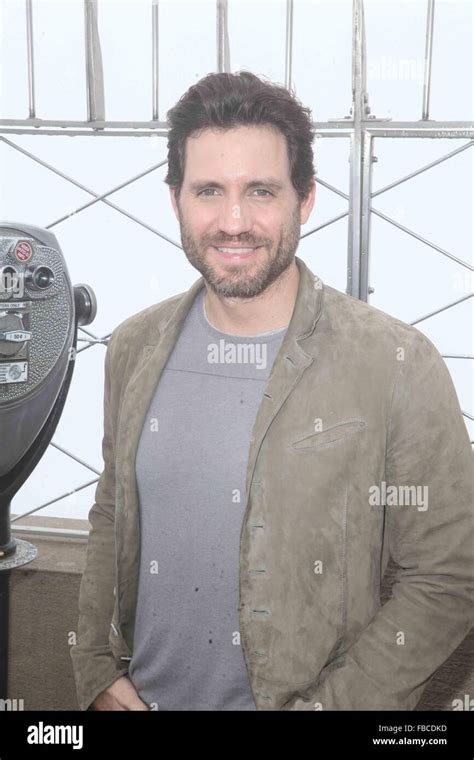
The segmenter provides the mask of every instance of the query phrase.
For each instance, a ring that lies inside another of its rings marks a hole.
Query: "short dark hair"
[[[168,135],[168,171],[164,181],[174,188],[178,200],[181,191],[185,166],[185,147],[187,137],[206,128],[219,128],[224,130],[240,126],[268,126],[278,129],[286,139],[291,180],[301,202],[307,197],[315,174],[312,144],[316,133],[311,121],[311,110],[303,105],[296,97],[294,91],[273,83],[264,81],[249,71],[244,70],[235,74],[227,73],[210,73],[190,87],[167,113]]]

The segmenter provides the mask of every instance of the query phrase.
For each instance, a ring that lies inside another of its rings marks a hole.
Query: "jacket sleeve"
[[[385,506],[385,527],[391,555],[398,567],[391,598],[382,606],[354,644],[321,671],[318,681],[303,693],[298,694],[282,707],[287,710],[413,710],[433,674],[464,639],[474,624],[474,553],[473,454],[453,383],[442,357],[432,343],[414,328],[395,382],[386,445],[386,484],[398,486],[426,486],[427,506]]]
[[[109,635],[114,606],[115,567],[116,563],[115,542],[115,467],[114,422],[116,418],[116,410],[113,402],[111,384],[114,337],[113,332],[108,343],[105,359],[104,407],[104,432],[102,446],[104,468],[97,485],[94,503],[88,516],[91,527],[88,540],[85,569],[81,579],[79,595],[79,614],[76,645],[70,648],[78,701],[81,710],[87,710],[97,695],[128,671],[127,667],[118,668],[109,643]]]

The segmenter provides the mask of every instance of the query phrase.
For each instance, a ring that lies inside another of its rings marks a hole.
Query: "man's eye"
[[[216,191],[216,188],[207,188],[198,192],[198,196],[200,196],[203,194],[207,194],[208,192],[212,192]],[[253,192],[261,192],[265,193],[270,196],[274,194],[267,190],[262,188],[258,188]],[[207,196],[205,197],[209,197],[211,196]]]

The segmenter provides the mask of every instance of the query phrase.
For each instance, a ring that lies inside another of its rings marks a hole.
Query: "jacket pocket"
[[[344,439],[351,435],[362,432],[366,428],[367,424],[364,420],[350,420],[352,421],[342,422],[332,426],[324,430],[315,432],[297,439],[291,443],[292,448],[298,450],[304,450],[308,449],[313,450],[316,448],[335,443]]]

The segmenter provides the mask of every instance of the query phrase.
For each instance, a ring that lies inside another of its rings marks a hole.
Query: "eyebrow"
[[[245,187],[246,190],[256,187],[260,187],[263,185],[267,187],[270,187],[276,190],[281,190],[285,186],[274,178],[268,178],[264,179],[256,180],[247,183]],[[224,185],[212,180],[198,180],[190,183],[190,190],[195,191],[205,188],[210,187],[221,189],[225,189]]]

